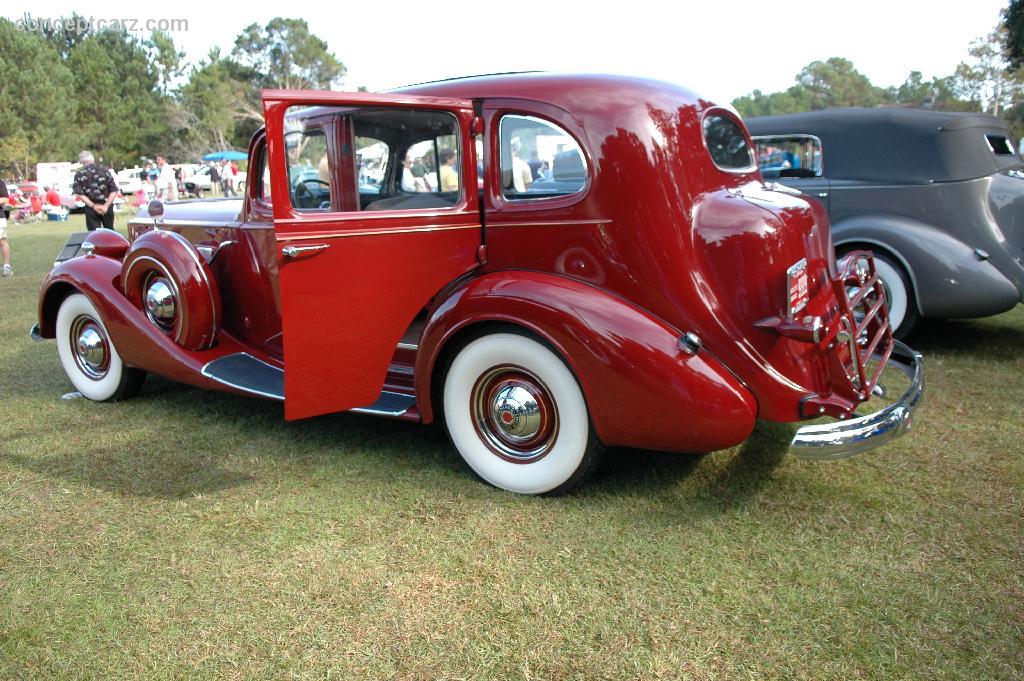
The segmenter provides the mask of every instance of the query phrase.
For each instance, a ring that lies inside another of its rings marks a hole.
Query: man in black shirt
[[[93,154],[89,151],[82,151],[79,156],[79,160],[83,167],[74,175],[73,192],[85,205],[86,226],[89,232],[101,227],[113,229],[114,222],[113,202],[119,190],[109,169],[95,163]]]

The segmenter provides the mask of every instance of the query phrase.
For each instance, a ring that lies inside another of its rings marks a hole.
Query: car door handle
[[[824,198],[828,197],[828,192],[817,192],[816,195],[819,198]]]
[[[312,255],[323,251],[330,247],[328,244],[316,244],[318,245],[304,246],[287,246],[282,249],[282,255],[288,258],[294,258],[307,255]]]

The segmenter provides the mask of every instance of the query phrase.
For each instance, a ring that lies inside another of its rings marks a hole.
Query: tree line
[[[339,86],[347,70],[322,39],[313,34],[304,20],[276,18],[264,25],[252,24],[241,31],[228,54],[215,49],[191,68],[169,34],[156,31],[147,37],[112,28],[93,30],[73,17],[58,22],[36,21],[27,16],[14,20],[0,18],[0,168],[1,173],[26,178],[32,175],[36,162],[73,160],[82,148],[92,149],[105,164],[117,167],[137,164],[143,154],[150,158],[160,153],[173,161],[191,161],[211,151],[232,147],[244,149],[263,119],[259,91],[263,88],[301,88],[328,89]]]
[[[114,28],[94,29],[74,16],[59,22],[34,21],[29,16],[0,22],[0,172],[29,178],[36,162],[74,159],[81,148],[91,148],[109,166],[135,165],[141,157],[161,154],[174,161],[193,160],[210,151],[245,147],[263,119],[259,91],[263,88],[331,89],[340,85],[346,73],[345,66],[302,19],[275,18],[264,25],[252,24],[242,30],[228,53],[213,48],[198,64],[187,66],[171,35],[157,31],[147,37]],[[756,90],[732,101],[742,116],[770,115],[836,107],[892,105],[917,106],[942,110],[989,112],[1007,119],[1018,138],[1024,129],[1024,0],[1012,0],[993,33],[970,44],[967,58],[948,76],[926,80],[920,71],[912,71],[901,86],[878,87],[841,56],[810,63],[797,74],[793,87],[769,94]]]
[[[1007,121],[1017,138],[1024,131],[1024,0],[1013,0],[1003,13],[1000,21],[991,33],[972,42],[967,49],[968,56],[948,76],[925,79],[920,71],[911,71],[902,85],[883,87],[875,85],[848,60],[840,57],[808,63],[796,76],[794,85],[783,91],[768,93],[757,90],[733,100],[733,107],[744,117],[784,114],[840,107],[904,106],[947,111],[971,111],[993,114]]]

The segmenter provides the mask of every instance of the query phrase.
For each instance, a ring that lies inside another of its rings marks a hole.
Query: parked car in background
[[[994,117],[980,114],[884,108],[876,109],[840,109],[748,119],[764,177],[796,189],[820,201],[829,211],[838,256],[857,249],[871,250],[889,302],[890,318],[898,337],[906,337],[920,318],[976,318],[1003,313],[1024,299],[1024,168],[1006,124]]]
[[[183,182],[186,192],[193,196],[200,197],[214,189],[211,177],[211,166],[203,166],[200,167]],[[245,191],[246,181],[246,177],[245,173],[240,173],[236,180],[235,192],[240,194]]]
[[[386,94],[264,90],[265,125],[249,143],[249,186],[242,199],[154,203],[128,223],[130,241],[107,229],[72,237],[42,286],[35,338],[55,338],[63,368],[77,389],[93,400],[116,400],[136,392],[146,371],[198,386],[283,402],[286,420],[347,410],[427,423],[440,418],[469,467],[490,484],[519,493],[561,493],[580,483],[596,466],[603,444],[697,453],[735,446],[751,435],[756,419],[790,422],[830,417],[836,420],[799,427],[792,448],[804,458],[839,458],[877,447],[908,429],[923,388],[920,355],[893,339],[871,254],[858,252],[836,263],[823,208],[787,189],[764,186],[744,124],[734,113],[675,85],[625,77],[516,74],[443,81]],[[896,368],[908,375],[906,392],[872,414],[854,411],[878,392],[883,368]],[[532,192],[525,159],[535,154],[554,165],[553,180]],[[359,182],[359,158],[374,146],[380,183]],[[432,172],[444,182],[417,182]]]

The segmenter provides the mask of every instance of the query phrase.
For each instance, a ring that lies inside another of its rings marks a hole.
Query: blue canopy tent
[[[247,159],[247,154],[243,152],[231,150],[225,150],[211,153],[203,156],[203,160],[210,161],[233,160],[235,161]]]

